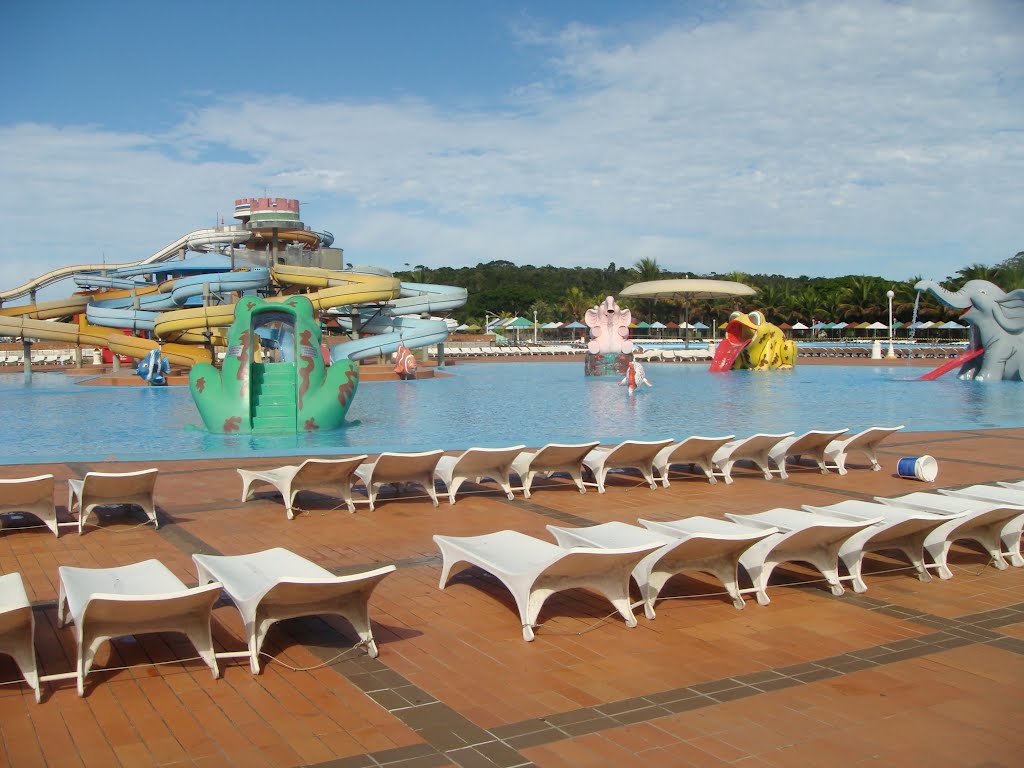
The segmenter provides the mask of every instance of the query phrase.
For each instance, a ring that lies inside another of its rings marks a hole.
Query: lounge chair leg
[[[1001,539],[1003,552],[1008,555],[1010,564],[1015,567],[1020,567],[1024,566],[1024,558],[1021,554],[1022,525],[1024,527],[1024,520],[1012,523],[1002,530]]]
[[[862,577],[862,572],[863,550],[841,556],[840,558],[850,574],[852,587],[855,593],[862,593],[867,590],[867,586]]]
[[[939,578],[943,580],[947,580],[953,578],[953,574],[947,565],[948,554],[951,547],[951,543],[944,539],[942,541],[925,545],[925,551],[937,567]]]
[[[750,577],[755,591],[757,603],[763,607],[769,605],[771,601],[767,594],[767,587],[768,581],[775,564],[766,563],[762,566],[751,566],[746,569]]]

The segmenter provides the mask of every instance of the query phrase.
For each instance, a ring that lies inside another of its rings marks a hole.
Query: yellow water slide
[[[224,336],[215,330],[230,326],[234,319],[236,305],[230,304],[174,310],[161,313],[155,324],[155,334],[166,343],[125,335],[120,330],[91,325],[83,320],[80,324],[54,322],[46,319],[83,313],[92,296],[75,296],[69,298],[16,307],[0,308],[0,335],[67,342],[81,346],[101,346],[110,348],[114,353],[141,359],[156,347],[172,364],[190,367],[197,362],[210,362],[209,344],[224,344]],[[317,312],[339,306],[388,301],[397,298],[401,292],[398,278],[280,265],[272,273],[278,284],[321,289],[306,295]],[[104,299],[130,296],[132,291],[120,290],[98,294]],[[169,290],[167,284],[139,289],[136,293]],[[285,301],[289,296],[278,296],[270,301]]]
[[[198,362],[211,362],[210,351],[203,347],[178,344],[161,344],[154,340],[125,335],[120,330],[90,325],[83,320],[80,325],[19,317],[0,316],[0,335],[15,336],[31,339],[66,342],[80,346],[91,346],[108,347],[113,353],[142,359],[152,350],[158,347],[171,364],[190,367]]]

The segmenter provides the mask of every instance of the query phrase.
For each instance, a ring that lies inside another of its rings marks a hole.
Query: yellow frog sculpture
[[[781,329],[775,325],[767,322],[761,312],[755,311],[748,314],[734,312],[730,317],[724,337],[718,346],[710,370],[714,372],[743,369],[765,370],[771,368],[792,368],[796,363],[797,351],[795,343],[785,337]]]

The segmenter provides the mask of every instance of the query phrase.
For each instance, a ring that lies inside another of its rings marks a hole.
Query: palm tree
[[[989,266],[979,263],[975,263],[957,270],[956,277],[947,280],[948,286],[952,290],[958,290],[967,282],[971,280],[983,280],[995,283],[1000,279],[1000,268],[997,266]]]
[[[866,276],[851,276],[844,279],[844,283],[838,292],[840,314],[843,320],[879,320],[887,314],[887,295],[888,286],[881,278]]]
[[[574,320],[581,320],[587,310],[599,302],[594,302],[579,288],[574,286],[568,289],[562,301],[562,307],[567,314]]]
[[[629,278],[635,282],[644,282],[659,280],[664,271],[655,259],[646,257],[638,260],[628,272]],[[643,303],[646,305],[646,318],[649,322],[655,320],[654,313],[656,303],[656,299],[650,299]]]
[[[664,273],[664,269],[659,265],[656,259],[644,257],[637,261],[629,271],[629,277],[637,282],[643,282],[657,280]]]
[[[823,309],[820,295],[816,289],[810,286],[806,286],[792,297],[792,305],[795,312],[795,316],[809,326],[816,320],[822,319],[825,313]]]

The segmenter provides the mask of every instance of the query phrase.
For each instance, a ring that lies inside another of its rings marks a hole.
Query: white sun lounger
[[[499,484],[509,500],[514,499],[509,478],[513,461],[526,446],[519,445],[506,448],[470,448],[458,456],[441,456],[434,471],[434,476],[443,482],[448,490],[450,504],[454,505],[456,496],[461,486],[466,482],[480,483],[484,478],[490,478]]]
[[[377,657],[378,653],[369,618],[368,602],[373,591],[383,578],[396,570],[394,565],[351,575],[337,576],[311,561],[283,548],[275,548],[261,552],[236,556],[193,555],[200,583],[218,580],[241,613],[246,630],[252,674],[260,673],[259,655],[267,633],[272,625],[285,619],[322,614],[337,615],[349,621],[371,657]]]
[[[328,487],[336,492],[345,503],[350,513],[355,511],[351,490],[355,469],[368,457],[364,454],[340,459],[323,459],[311,458],[298,465],[287,465],[275,469],[261,470],[236,469],[242,480],[242,502],[250,500],[255,492],[254,486],[261,484],[271,485],[281,494],[286,508],[286,515],[289,520],[294,518],[293,504],[299,492]]]
[[[730,441],[719,448],[713,455],[713,462],[720,470],[716,473],[722,476],[726,484],[731,484],[733,480],[731,475],[734,464],[739,461],[748,461],[760,468],[766,480],[772,480],[771,460],[769,454],[772,449],[783,440],[795,434],[791,431],[786,433],[776,434],[759,433],[746,438]],[[785,478],[784,467],[780,474]]]
[[[378,490],[382,485],[394,484],[400,488],[403,484],[420,484],[430,497],[433,506],[439,506],[434,486],[434,471],[443,453],[440,449],[426,452],[412,453],[381,453],[376,460],[361,464],[354,473],[364,482],[370,510],[374,510]]]
[[[765,528],[776,528],[776,532],[755,543],[740,556],[740,563],[751,577],[759,605],[767,605],[770,601],[766,591],[772,571],[783,562],[801,562],[809,564],[822,573],[831,588],[832,594],[838,596],[844,593],[838,571],[838,554],[846,540],[863,529],[881,521],[882,517],[853,521],[786,508],[777,508],[759,513],[743,515],[726,513],[726,517],[738,523]]]
[[[522,450],[511,465],[511,470],[518,475],[525,498],[530,498],[532,485],[537,475],[549,477],[558,473],[568,474],[578,488],[580,493],[585,493],[586,489],[582,477],[582,462],[584,457],[600,443],[596,441],[580,444],[566,444],[550,443],[537,450]]]
[[[938,493],[955,497],[975,499],[1001,505],[1020,507],[1024,512],[1024,486],[1001,482],[998,486],[976,485],[960,489],[938,489]],[[1021,537],[1024,530],[1024,514],[1010,520],[1000,533],[1004,552],[1009,556],[1010,564],[1016,567],[1024,567],[1024,559],[1021,552]]]
[[[77,684],[79,696],[84,695],[84,681],[92,666],[97,649],[105,641],[120,636],[158,632],[180,632],[186,635],[217,678],[219,670],[213,646],[210,620],[213,607],[222,589],[218,582],[189,589],[159,560],[146,561],[112,568],[95,568],[59,567],[58,627],[65,627],[67,614],[74,620],[78,644],[77,667]]]
[[[661,449],[656,456],[652,466],[661,478],[663,487],[670,487],[669,476],[672,466],[689,465],[693,472],[699,467],[707,477],[709,484],[717,484],[714,474],[713,456],[718,449],[735,438],[735,435],[718,437],[691,436],[682,441]]]
[[[54,477],[51,473],[28,478],[8,479],[0,479],[0,513],[13,512],[31,513],[37,517],[58,537],[59,532],[54,501]],[[0,530],[4,527],[0,519]]]
[[[787,460],[792,459],[795,464],[799,464],[804,456],[816,463],[822,474],[827,474],[828,470],[825,463],[825,451],[828,445],[848,431],[848,429],[826,431],[812,430],[783,439],[769,451],[769,457],[776,465],[783,480],[788,477],[786,469]]]
[[[866,456],[870,461],[872,470],[877,471],[881,469],[876,453],[879,444],[896,432],[903,429],[904,425],[893,427],[871,427],[849,437],[834,440],[825,448],[825,463],[828,468],[835,468],[841,476],[847,474],[846,463],[851,453],[860,453]]]
[[[745,604],[736,581],[739,555],[754,542],[772,533],[772,529],[756,528],[710,518],[697,516],[667,523],[639,520],[643,528],[620,522],[611,522],[590,527],[576,528],[547,527],[562,547],[578,546],[611,549],[655,544],[658,548],[643,558],[633,569],[632,575],[640,590],[647,618],[655,619],[654,605],[662,589],[673,576],[684,571],[698,571],[710,574],[722,582],[737,609],[742,609]]]
[[[0,574],[0,653],[11,656],[28,685],[33,689],[36,702],[40,702],[41,694],[38,670],[34,647],[34,620],[32,608],[27,596],[20,573]]]
[[[595,479],[594,483],[585,483],[585,485],[595,485],[600,493],[605,493],[605,481],[610,470],[617,469],[637,469],[652,489],[658,488],[653,476],[653,462],[659,451],[674,442],[670,439],[654,441],[646,441],[626,440],[613,447],[594,447],[583,459],[583,465],[588,468]]]
[[[629,596],[630,573],[645,554],[659,547],[655,542],[644,546],[612,549],[578,548],[569,549],[509,529],[479,536],[463,537],[433,536],[444,558],[439,586],[443,590],[453,569],[457,565],[474,565],[494,575],[510,590],[517,605],[524,639],[531,642],[534,638],[533,628],[547,598],[557,592],[573,588],[585,588],[601,594],[610,601],[629,627],[636,627]]]
[[[68,510],[73,512],[77,505],[79,512],[78,519],[79,533],[81,534],[88,519],[96,507],[124,505],[136,505],[141,507],[155,527],[159,526],[155,508],[154,495],[158,469],[154,468],[133,472],[120,473],[88,472],[83,479],[68,479],[69,493]]]
[[[864,529],[847,539],[839,551],[839,558],[850,573],[854,592],[864,592],[867,588],[862,576],[863,555],[868,552],[899,551],[909,560],[922,582],[931,582],[931,576],[924,561],[924,546],[928,536],[940,526],[950,521],[949,515],[889,506],[881,503],[858,500],[848,500],[826,506],[803,505],[803,509],[810,512],[854,520],[882,519],[881,521]]]
[[[1024,515],[1024,511],[1019,507],[967,498],[960,498],[934,493],[916,492],[903,496],[891,498],[876,497],[877,501],[889,505],[955,516],[955,518],[934,530],[925,540],[925,550],[938,567],[940,579],[951,579],[953,575],[947,564],[948,555],[953,542],[959,540],[971,540],[982,546],[991,558],[994,566],[1001,570],[1009,567],[1001,550],[1003,529]]]

